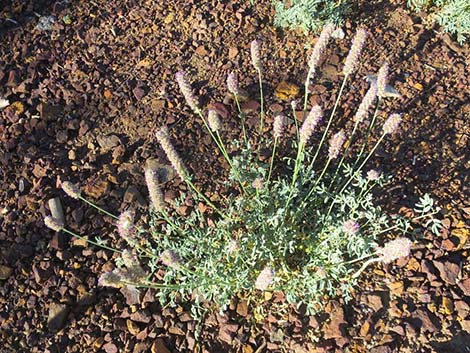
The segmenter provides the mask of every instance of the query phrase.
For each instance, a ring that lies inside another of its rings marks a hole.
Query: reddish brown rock
[[[460,265],[449,261],[434,261],[433,263],[438,270],[440,274],[441,279],[445,282],[452,285],[455,285],[459,274],[460,272]]]

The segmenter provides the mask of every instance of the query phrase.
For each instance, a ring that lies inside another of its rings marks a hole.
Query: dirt
[[[221,182],[227,175],[200,123],[186,106],[174,80],[175,72],[185,69],[203,106],[215,104],[227,111],[224,134],[229,138],[240,138],[241,132],[232,104],[221,105],[226,97],[225,79],[228,72],[235,71],[248,96],[257,100],[257,75],[250,62],[249,45],[254,38],[261,39],[269,126],[274,111],[290,112],[290,104],[275,97],[275,90],[282,81],[302,87],[307,71],[308,50],[317,36],[273,28],[273,11],[269,1],[200,1],[10,1],[0,8],[0,95],[11,104],[0,111],[0,321],[1,353],[20,352],[428,352],[467,352],[470,346],[470,304],[469,229],[470,207],[468,195],[470,87],[468,75],[470,52],[468,44],[461,47],[426,21],[425,15],[409,12],[404,1],[378,2],[359,2],[354,20],[344,23],[345,40],[336,39],[329,47],[318,76],[313,80],[313,101],[331,110],[342,78],[339,73],[357,25],[366,27],[370,35],[357,72],[341,101],[335,126],[344,126],[368,87],[363,76],[374,74],[385,60],[391,64],[390,82],[403,98],[386,100],[379,113],[402,112],[405,118],[399,132],[379,150],[370,166],[377,166],[395,177],[379,202],[391,212],[406,212],[421,194],[430,193],[442,208],[444,228],[439,237],[425,231],[413,249],[412,256],[391,265],[377,267],[363,276],[353,301],[345,304],[341,298],[326,299],[324,311],[315,316],[306,316],[302,307],[278,312],[275,303],[285,300],[280,292],[260,308],[235,298],[226,314],[211,314],[199,327],[183,304],[173,308],[160,308],[151,290],[139,293],[98,287],[96,278],[113,263],[110,253],[48,229],[43,224],[49,198],[59,197],[69,226],[82,235],[107,237],[115,246],[123,245],[109,219],[77,201],[64,196],[57,186],[62,179],[80,183],[92,199],[116,214],[131,203],[145,219],[146,195],[142,169],[147,158],[165,159],[153,136],[157,126],[169,125],[173,140],[201,186],[211,194],[225,192]],[[176,181],[168,187],[168,194],[184,187]],[[256,124],[256,116],[252,112],[248,120]]]

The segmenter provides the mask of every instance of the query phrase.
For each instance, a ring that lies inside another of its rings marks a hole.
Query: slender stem
[[[299,126],[296,116],[296,112],[294,106],[295,105],[291,105],[292,109],[293,119],[295,124],[296,130],[296,135],[298,139],[299,136]]]
[[[371,257],[372,256],[376,255],[376,253],[370,253],[372,254],[368,254],[358,258],[342,263],[345,264],[353,264],[360,261],[364,260]]]
[[[440,212],[438,211],[434,211],[436,212],[427,213],[427,214],[412,218],[411,221],[414,222],[415,222],[423,218],[429,217],[434,215]],[[395,229],[399,228],[399,225],[395,225],[395,226],[390,227],[383,230],[379,233],[377,234],[379,235],[390,231]]]
[[[98,206],[97,205],[81,196],[79,196],[79,199],[96,209],[102,213],[107,215],[113,218],[114,219],[118,220],[120,218],[111,213]]]
[[[216,136],[220,145],[220,149],[225,158],[229,164],[235,175],[244,193],[247,194],[247,192],[244,186],[242,181],[241,176],[237,168],[234,166],[232,161],[228,154],[224,144],[218,131],[216,131]]]
[[[262,78],[262,74],[261,69],[258,69],[259,84],[260,90],[260,100],[261,110],[260,129],[260,133],[262,133],[264,128],[264,119],[265,115],[264,108],[264,98],[263,93]]]
[[[294,170],[289,194],[288,199],[285,206],[285,212],[287,212],[287,209],[289,205],[293,195],[295,183],[296,183],[300,169],[301,163],[303,159],[303,152],[305,145],[304,143],[300,142],[299,142],[296,159],[295,162]]]
[[[343,154],[336,170],[330,183],[328,187],[328,191],[331,188],[343,164],[345,158],[349,149],[353,142],[353,138],[356,132],[358,126],[358,122],[356,122],[354,126],[353,130],[348,141],[348,144]]]
[[[242,125],[243,137],[246,145],[248,145],[247,134],[246,135],[245,121],[245,117],[240,105],[238,97],[239,96],[235,94],[234,97],[237,107],[237,108],[239,112],[239,116],[241,120]]]
[[[234,171],[240,184],[240,185],[245,193],[246,193],[246,191],[241,181],[241,178],[239,173],[234,166],[229,156],[221,138],[219,133],[216,131],[214,135],[214,133],[211,129],[203,115],[201,111],[202,110],[198,110],[198,113],[204,124],[207,130],[219,149],[222,154],[227,161],[230,166]]]
[[[303,200],[301,204],[301,205],[308,200],[321,180],[327,169],[332,159],[330,158],[329,157],[322,171],[312,187],[307,195]]]
[[[267,184],[269,184],[271,175],[272,174],[273,164],[275,153],[278,141],[278,138],[275,138],[274,141],[274,145],[271,158],[269,171],[267,180]]]
[[[162,216],[166,223],[168,223],[173,230],[178,233],[182,235],[184,234],[184,231],[172,221],[170,216],[169,215],[166,210],[163,210],[160,212]]]
[[[381,259],[379,258],[372,258],[365,262],[357,272],[353,274],[351,278],[354,279],[358,277],[370,264],[381,261]]]
[[[376,143],[372,149],[364,160],[355,172],[353,172],[351,176],[342,188],[339,193],[340,194],[344,193],[343,192],[353,179],[355,174],[358,172],[360,172],[363,166],[364,166],[375,151],[376,149],[382,141],[386,134],[382,134],[382,135]]]
[[[115,252],[120,253],[122,253],[122,251],[116,249],[96,242],[92,240],[87,239],[87,238],[77,234],[65,228],[62,228],[62,231],[72,236],[82,240],[99,247],[105,249]]]
[[[314,164],[324,142],[328,132],[338,105],[343,91],[345,87],[347,81],[348,75],[345,75],[341,86],[334,106],[326,127],[316,151],[315,155],[314,156],[309,167],[309,169],[313,168]]]
[[[196,194],[200,197],[212,208],[221,216],[225,218],[228,218],[228,216],[226,215],[209,200],[202,192],[197,189],[197,188],[189,178],[190,177],[185,177],[185,180],[187,184],[191,187]]]
[[[381,98],[379,97],[377,101],[376,106],[373,117],[369,126],[364,142],[358,155],[357,156],[353,166],[353,168],[355,167],[361,158],[368,143],[370,135],[374,126],[378,113],[378,109],[381,102]]]
[[[307,106],[309,90],[309,86],[311,77],[313,73],[313,71],[310,67],[309,69],[305,83],[304,103],[303,107],[304,115],[304,119],[307,110]]]

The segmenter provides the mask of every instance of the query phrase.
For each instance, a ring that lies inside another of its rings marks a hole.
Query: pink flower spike
[[[365,29],[359,28],[357,31],[353,41],[353,43],[346,59],[345,64],[342,72],[346,75],[350,75],[354,71],[367,38],[367,33]]]
[[[401,237],[388,242],[383,247],[378,249],[378,253],[381,255],[380,260],[387,264],[392,262],[402,257],[409,256],[411,250],[412,242],[407,238]]]
[[[328,157],[331,159],[336,159],[338,156],[342,148],[345,141],[346,137],[343,130],[341,130],[333,136],[330,140],[329,142],[329,146]]]

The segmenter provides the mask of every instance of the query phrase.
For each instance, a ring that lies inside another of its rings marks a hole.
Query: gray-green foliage
[[[311,31],[315,32],[319,29],[326,23],[333,23],[337,24],[341,23],[348,10],[349,6],[348,1],[344,0],[335,1],[333,0],[293,0],[288,2],[275,0],[273,2],[275,9],[275,17],[274,22],[276,26],[293,29],[301,28],[305,31]]]
[[[216,181],[239,189],[239,194],[224,196],[216,206],[197,188],[195,179],[186,169],[178,174],[186,183],[196,205],[189,214],[184,216],[175,211],[185,204],[188,195],[183,195],[171,205],[165,204],[158,185],[152,184],[154,174],[146,173],[146,181],[154,201],[150,224],[135,227],[131,210],[123,212],[118,219],[118,232],[127,244],[128,250],[118,251],[117,268],[101,275],[100,284],[121,288],[123,286],[155,288],[162,305],[172,305],[181,301],[194,303],[194,315],[200,315],[198,303],[210,301],[219,309],[224,309],[234,296],[247,297],[254,301],[262,300],[261,290],[283,291],[288,303],[305,304],[309,312],[319,310],[325,296],[341,296],[347,300],[359,274],[370,264],[381,261],[381,248],[377,246],[381,235],[405,235],[418,220],[437,233],[441,224],[432,217],[438,211],[431,198],[425,194],[416,206],[416,217],[412,219],[388,215],[375,203],[374,192],[381,194],[388,179],[379,172],[362,170],[379,144],[397,128],[401,120],[400,114],[392,114],[384,123],[374,145],[367,154],[363,155],[370,134],[375,133],[376,111],[369,124],[369,132],[362,137],[364,141],[357,156],[348,156],[343,149],[345,143],[352,145],[354,133],[345,128],[346,134],[334,134],[327,152],[325,146],[308,142],[312,137],[312,121],[319,122],[322,114],[320,106],[314,106],[308,115],[304,105],[305,119],[299,132],[293,137],[274,128],[274,139],[263,140],[253,149],[248,138],[241,142],[235,142],[231,149],[234,155],[227,153],[220,124],[208,123],[202,109],[197,104],[183,73],[179,73],[181,90],[193,103],[193,110],[204,123],[215,144],[230,166],[230,172],[226,180]],[[156,133],[161,145],[173,165],[180,166],[177,152],[168,140],[161,137],[165,128]],[[297,150],[295,158],[277,156],[275,146],[281,146],[285,149],[291,147]],[[389,250],[388,262],[409,253],[410,249],[400,247]],[[266,147],[272,150],[270,163],[260,162],[259,147]],[[327,137],[341,93],[339,94],[327,124],[323,124],[323,137]],[[76,235],[49,217],[46,222],[53,230],[61,230]],[[83,199],[73,187],[70,196]],[[274,159],[276,167],[271,179],[270,168]],[[341,88],[345,86],[349,75],[345,75]],[[212,215],[204,209],[208,206],[214,210]],[[239,117],[244,121],[244,115],[239,106]],[[277,115],[274,122],[286,121]],[[308,88],[303,101],[308,102]],[[340,152],[346,155],[339,163]],[[104,246],[100,240],[91,243]],[[412,244],[406,238],[402,244]],[[263,273],[268,274],[260,282]]]
[[[470,34],[470,2],[467,0],[408,0],[408,6],[417,10],[422,10],[424,9],[432,13],[438,23],[443,29],[444,31],[455,35],[459,44],[463,44],[467,38],[466,36]]]

